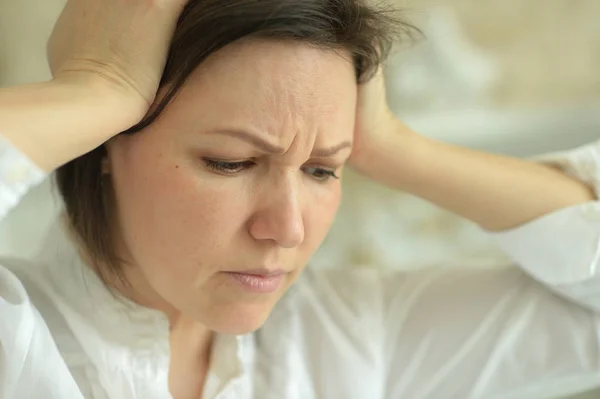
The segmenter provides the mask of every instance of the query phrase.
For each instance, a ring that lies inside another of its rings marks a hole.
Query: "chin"
[[[245,335],[254,332],[263,326],[273,309],[273,306],[262,304],[241,304],[238,306],[227,306],[227,309],[222,309],[218,311],[214,311],[209,320],[205,324],[209,329],[218,333],[236,335]]]

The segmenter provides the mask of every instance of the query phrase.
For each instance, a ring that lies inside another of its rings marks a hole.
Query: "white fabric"
[[[29,158],[17,151],[0,135],[0,220],[5,216],[12,207],[16,206],[23,195],[33,186],[43,181],[45,175]]]
[[[600,386],[600,317],[600,279],[598,260],[600,229],[600,203],[594,202],[562,210],[514,230],[494,235],[502,247],[523,267],[490,268],[472,267],[431,269],[410,273],[369,269],[308,270],[276,308],[264,327],[256,333],[238,337],[219,335],[215,343],[204,398],[307,399],[362,399],[385,398],[418,399],[529,399],[554,397]],[[57,222],[38,261],[34,265],[7,259],[0,268],[0,399],[170,399],[167,385],[169,354],[167,321],[162,314],[111,296],[90,270],[84,267],[73,246]],[[568,172],[596,184],[600,179],[600,142],[579,150],[553,157],[569,167]],[[0,170],[1,196],[16,198],[37,181],[40,173],[31,163],[22,180],[6,179],[6,170]],[[0,168],[11,168],[10,160],[23,158],[3,143],[0,149]],[[5,213],[15,201],[0,201],[0,213]]]

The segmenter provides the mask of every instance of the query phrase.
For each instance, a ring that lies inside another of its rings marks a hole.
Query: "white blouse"
[[[217,336],[203,398],[308,399],[372,399],[377,398],[426,399],[530,399],[555,397],[600,386],[600,201],[567,208],[508,232],[493,235],[499,244],[519,266],[442,268],[411,272],[342,268],[323,270],[308,269],[276,308],[259,332],[243,336]],[[95,275],[82,262],[57,221],[36,263],[10,260],[0,261],[0,399],[170,399],[168,388],[169,345],[167,320],[162,314],[110,295]],[[5,214],[29,188],[45,176],[26,158],[0,140],[0,214]],[[600,142],[574,151],[550,157],[572,175],[592,184],[600,193]]]

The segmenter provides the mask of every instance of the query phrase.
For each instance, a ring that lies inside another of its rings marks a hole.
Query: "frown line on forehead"
[[[229,136],[249,143],[263,152],[267,154],[278,155],[286,153],[286,148],[271,143],[265,139],[247,131],[231,129],[219,130],[213,131],[210,133]],[[312,153],[312,156],[324,158],[333,156],[344,150],[352,148],[352,142],[348,141],[344,141],[332,146],[324,148],[315,148]]]

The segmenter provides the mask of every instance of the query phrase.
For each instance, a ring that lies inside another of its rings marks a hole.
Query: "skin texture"
[[[120,248],[128,264],[124,269],[133,288],[123,293],[141,304],[164,311],[173,325],[201,325],[211,331],[240,334],[255,330],[262,325],[277,302],[298,276],[329,230],[340,201],[340,181],[328,173],[339,175],[350,154],[354,130],[357,90],[353,64],[341,53],[316,49],[301,43],[251,39],[232,44],[209,58],[191,78],[176,99],[160,118],[144,131],[130,136],[119,135],[108,144],[107,173],[111,174],[115,190]],[[262,268],[285,270],[284,282],[274,294],[255,294],[241,288],[221,272],[253,270]],[[207,160],[240,163],[227,166],[228,171],[214,170]],[[318,153],[337,147],[341,150],[332,155]],[[269,148],[256,144],[259,140],[269,143]],[[241,134],[250,135],[254,139],[244,139]]]

